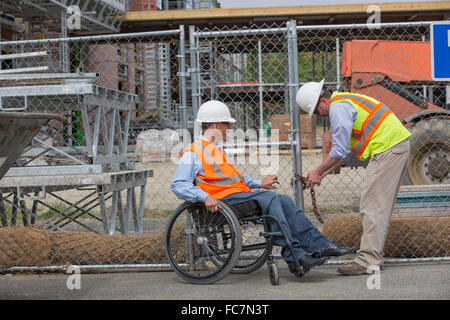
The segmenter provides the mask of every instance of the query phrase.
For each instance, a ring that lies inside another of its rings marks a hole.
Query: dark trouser
[[[307,253],[320,252],[332,242],[319,231],[296,205],[294,201],[287,195],[280,195],[270,191],[258,191],[251,193],[236,193],[222,199],[227,205],[232,205],[247,201],[254,200],[258,203],[262,210],[262,215],[271,215],[279,220],[283,229],[293,248],[296,257],[300,258]],[[286,262],[292,262],[294,258],[286,243],[284,237],[275,236],[274,239],[275,244],[282,247],[281,254]],[[279,225],[271,219],[268,219],[269,225],[271,231],[280,231]]]

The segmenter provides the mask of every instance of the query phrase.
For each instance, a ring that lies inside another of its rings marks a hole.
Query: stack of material
[[[302,148],[312,149],[316,147],[316,116],[309,117],[308,115],[302,114],[300,117],[300,121],[301,143]],[[289,141],[290,135],[291,123],[291,119],[289,114],[275,114],[271,116],[271,130],[279,130],[279,137],[280,141]]]
[[[170,160],[171,156],[172,149],[179,143],[179,135],[176,131],[169,129],[157,130],[155,129],[151,129],[146,131],[141,132],[137,137],[136,143],[135,156],[137,160],[143,163],[154,162],[162,162]]]

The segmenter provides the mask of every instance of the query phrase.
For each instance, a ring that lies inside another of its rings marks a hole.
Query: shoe
[[[301,277],[311,270],[314,266],[322,265],[327,260],[321,257],[314,257],[313,255],[307,254],[299,258],[300,270],[296,268],[294,262],[292,262],[288,263],[288,265],[290,272],[295,274],[296,276]]]
[[[325,263],[326,259],[322,257],[314,257],[313,255],[307,254],[303,256],[299,259],[299,261],[300,265],[304,268],[309,270],[310,269],[313,267],[321,265]]]
[[[300,265],[299,269],[296,268],[294,262],[290,262],[289,264],[288,262],[288,267],[290,272],[294,274],[294,275],[298,277],[302,277],[307,271]]]
[[[358,247],[340,247],[333,243],[331,243],[317,255],[320,257],[337,257],[356,252],[357,248]]]
[[[355,262],[350,262],[352,263],[348,263],[341,266],[337,269],[337,272],[344,275],[350,275],[348,276],[354,275],[358,275],[371,274],[371,272],[368,272],[367,268],[364,267]]]

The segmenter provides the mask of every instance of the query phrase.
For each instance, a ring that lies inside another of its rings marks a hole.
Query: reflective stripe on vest
[[[224,153],[218,149],[213,143],[199,139],[191,145],[184,149],[183,153],[186,151],[191,151],[195,153],[198,158],[202,161],[203,168],[205,172],[203,176],[197,174],[194,180],[195,184],[201,188],[204,191],[216,198],[221,199],[231,194],[241,192],[254,192],[246,186],[239,172],[228,161]]]
[[[390,109],[380,102],[376,103],[366,99],[362,95],[344,93],[346,94],[336,95],[331,99],[331,104],[336,102],[349,100],[356,104],[368,113],[362,124],[361,131],[353,128],[351,136],[359,142],[351,148],[352,152],[360,159],[364,152],[370,140],[385,118],[392,112]]]
[[[240,175],[238,174],[232,177],[231,178],[224,175],[221,171],[216,161],[213,160],[209,152],[205,149],[203,145],[197,141],[193,143],[201,148],[203,152],[204,156],[205,155],[212,166],[214,171],[216,175],[223,179],[221,180],[215,181],[211,181],[207,182],[201,178],[200,177],[196,177],[195,182],[198,183],[208,183],[220,185],[230,185],[234,183],[238,182],[242,180]]]

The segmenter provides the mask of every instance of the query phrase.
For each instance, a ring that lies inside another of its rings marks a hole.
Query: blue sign
[[[431,23],[431,59],[432,79],[436,81],[450,81],[450,21],[448,22]]]

